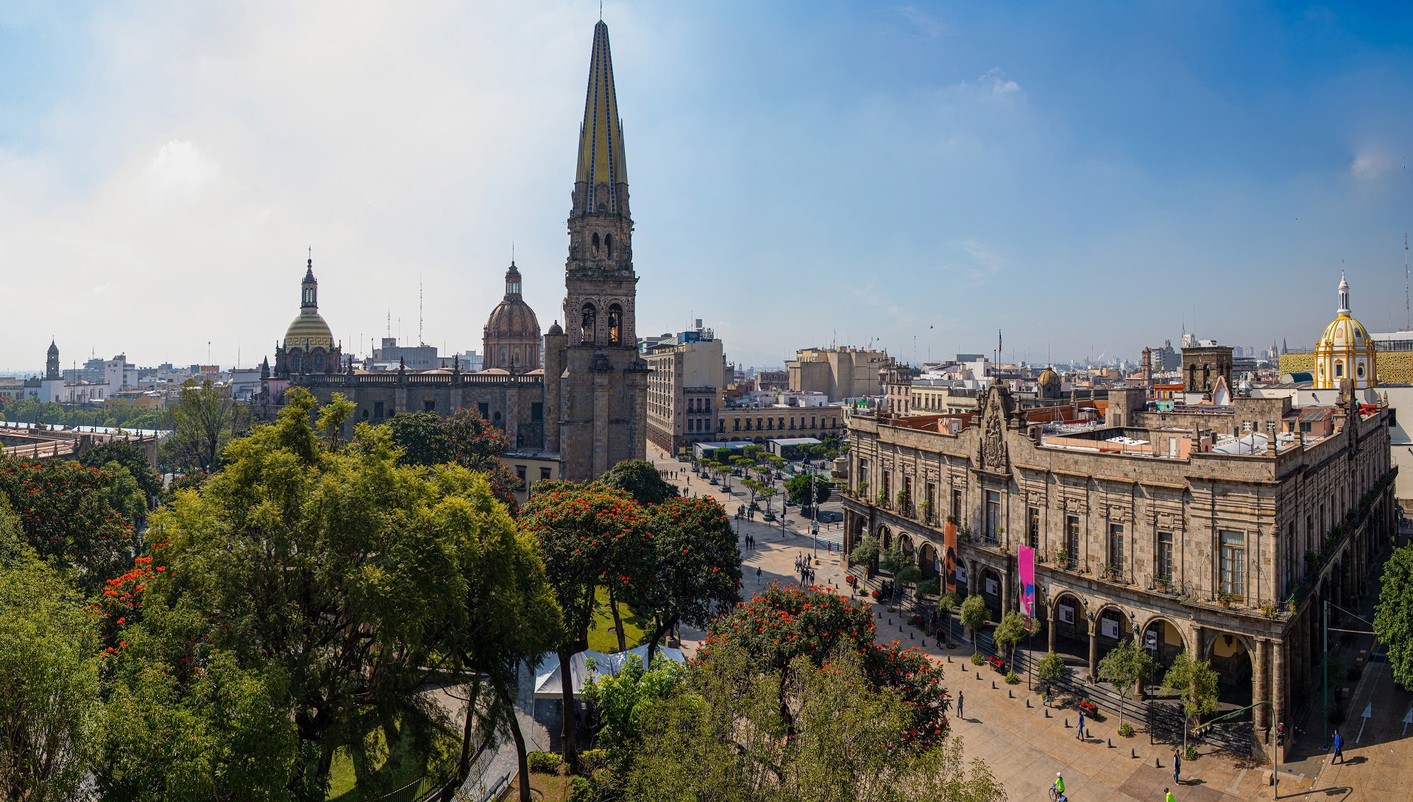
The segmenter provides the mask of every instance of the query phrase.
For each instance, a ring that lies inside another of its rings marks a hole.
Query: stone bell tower
[[[584,117],[580,133],[576,175],[568,224],[570,244],[566,267],[565,328],[563,338],[548,340],[547,345],[563,349],[560,409],[560,446],[564,478],[575,482],[596,478],[621,460],[645,458],[645,407],[648,367],[637,351],[635,304],[637,279],[632,262],[632,232],[624,146],[613,76],[607,26],[601,21],[595,26]]]

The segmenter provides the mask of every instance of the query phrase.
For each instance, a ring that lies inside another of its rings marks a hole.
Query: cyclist
[[[1061,773],[1057,772],[1056,778],[1050,790],[1050,798],[1059,802],[1065,801],[1065,782]]]

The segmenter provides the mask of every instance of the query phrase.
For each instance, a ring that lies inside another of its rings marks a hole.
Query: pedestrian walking
[[[1164,788],[1164,794],[1165,792],[1164,802],[1176,802],[1175,798],[1173,794],[1169,788]]]
[[[1343,739],[1337,728],[1333,735],[1333,756],[1332,763],[1344,763],[1342,751]]]
[[[1082,710],[1079,714],[1076,739],[1083,740],[1084,736],[1085,715]]]
[[[757,567],[756,575],[758,579],[760,579],[762,574],[762,570],[760,566]]]
[[[957,715],[959,719],[964,718],[964,714],[963,710],[964,704],[964,693],[959,690],[957,698]]]
[[[1174,749],[1172,756],[1172,771],[1174,784],[1180,784],[1181,757],[1178,750]]]

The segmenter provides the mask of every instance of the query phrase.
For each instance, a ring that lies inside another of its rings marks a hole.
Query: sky
[[[1176,2],[843,2],[838,0],[605,2],[601,11],[610,31],[634,214],[639,334],[679,331],[701,317],[740,365],[778,366],[798,348],[836,343],[880,347],[909,362],[992,350],[1003,331],[1002,359],[1038,362],[1126,355],[1190,331],[1229,345],[1311,345],[1336,311],[1340,266],[1348,272],[1354,314],[1375,332],[1406,325],[1404,232],[1413,225],[1413,6]],[[483,324],[500,297],[512,251],[543,329],[562,317],[566,230],[596,0],[242,2],[9,0],[0,7],[0,296],[5,298],[0,370],[40,370],[52,335],[65,365],[122,352],[134,363],[258,365],[295,317],[308,248],[320,283],[320,310],[347,352],[366,353],[375,336],[415,341],[420,338],[447,351],[480,350]]]

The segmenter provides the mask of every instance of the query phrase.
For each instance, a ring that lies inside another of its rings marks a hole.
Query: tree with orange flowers
[[[532,496],[520,519],[520,528],[537,540],[549,583],[563,613],[564,636],[556,650],[560,659],[564,714],[561,744],[564,761],[576,769],[578,764],[572,679],[569,669],[573,655],[587,648],[589,630],[594,619],[597,589],[604,588],[625,599],[646,597],[648,584],[653,582],[654,542],[644,511],[626,492],[592,484],[557,483],[548,490]]]
[[[654,552],[653,581],[645,586],[645,593],[634,600],[635,610],[653,619],[654,628],[649,637],[648,664],[652,659],[659,641],[681,623],[704,630],[714,617],[728,611],[738,602],[741,577],[741,558],[730,520],[719,503],[711,498],[671,498],[649,509],[649,525],[654,534]]]

